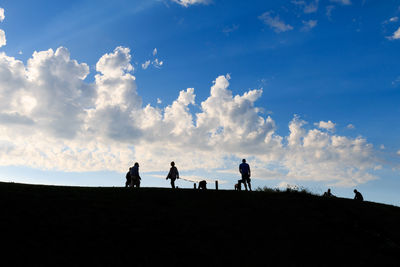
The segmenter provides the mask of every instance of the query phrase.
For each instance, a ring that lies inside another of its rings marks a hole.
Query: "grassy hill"
[[[182,189],[143,188],[139,189],[68,187],[0,183],[1,241],[5,248],[1,250],[2,261],[8,261],[7,266],[34,266],[39,265],[64,266],[107,266],[128,265],[143,266],[154,265],[219,266],[223,265],[246,266],[328,266],[397,265],[400,253],[400,208],[371,202],[358,203],[352,200],[339,198],[331,199],[300,193],[246,192]]]

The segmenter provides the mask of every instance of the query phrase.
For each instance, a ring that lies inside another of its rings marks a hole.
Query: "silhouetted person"
[[[199,182],[199,188],[198,186],[199,191],[200,189],[204,190],[208,189],[206,187],[207,182],[204,180],[203,180]]]
[[[247,190],[247,184],[248,186],[250,191],[252,191],[251,188],[251,183],[250,185],[251,179],[250,180],[251,173],[249,164],[247,164],[245,159],[243,159],[241,164],[239,166],[239,172],[240,172],[242,176],[242,180],[238,183],[243,183],[245,187],[246,192]],[[240,184],[239,185],[240,188]]]
[[[129,170],[126,174],[126,180],[125,187],[127,187],[131,186],[131,179],[130,172]]]
[[[175,188],[175,180],[178,179],[179,179],[179,173],[176,167],[175,168],[175,163],[173,162],[171,162],[171,167],[169,172],[166,178],[167,180],[170,179],[171,181],[171,187],[174,188]]]
[[[362,194],[355,189],[354,190],[355,195],[354,200],[361,201],[363,201],[363,197]]]
[[[330,189],[328,189],[326,193],[325,191],[323,195],[325,197],[334,197],[334,195],[332,194]]]
[[[134,165],[134,166],[129,169],[129,172],[131,180],[131,187],[140,187],[140,182],[141,178],[139,174],[139,165],[136,161]]]

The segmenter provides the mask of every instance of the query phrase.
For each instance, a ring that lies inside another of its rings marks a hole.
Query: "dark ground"
[[[183,189],[140,188],[142,189],[64,187],[0,183],[1,235],[1,261],[8,264],[1,266],[147,266],[151,265],[164,266],[172,265],[201,266],[363,266],[400,265],[400,208],[371,202],[358,203],[352,200],[339,198],[329,199],[302,193],[283,193],[219,191],[199,191]]]

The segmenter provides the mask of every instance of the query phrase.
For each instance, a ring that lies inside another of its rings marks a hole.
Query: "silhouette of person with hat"
[[[246,163],[246,159],[243,159],[241,164],[239,166],[239,172],[240,172],[242,176],[242,180],[239,180],[239,183],[242,183],[244,184],[246,192],[248,190],[247,188],[247,184],[248,186],[250,191],[252,191],[251,188],[251,183],[250,185],[251,179],[250,180],[251,173],[249,164]],[[239,185],[240,188],[240,184]]]

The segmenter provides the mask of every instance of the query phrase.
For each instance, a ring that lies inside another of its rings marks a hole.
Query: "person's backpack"
[[[128,180],[132,179],[131,178],[129,170],[126,174],[126,179]]]

